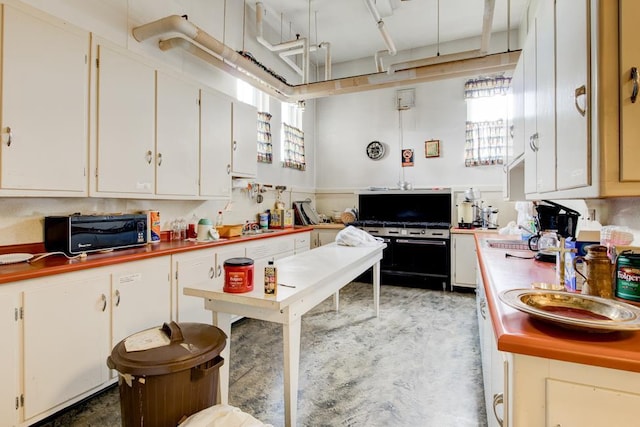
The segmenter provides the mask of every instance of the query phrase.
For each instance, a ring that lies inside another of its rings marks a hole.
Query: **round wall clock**
[[[366,150],[367,155],[370,159],[374,160],[378,160],[383,157],[385,153],[385,149],[384,144],[378,141],[372,141],[367,145]]]

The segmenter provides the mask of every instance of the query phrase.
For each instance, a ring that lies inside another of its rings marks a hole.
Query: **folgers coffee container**
[[[238,257],[228,259],[224,262],[225,278],[223,289],[224,292],[235,293],[241,293],[253,291],[254,261],[250,258]]]
[[[615,296],[618,298],[640,303],[640,253],[634,253],[631,251],[623,251],[618,256],[616,261]]]

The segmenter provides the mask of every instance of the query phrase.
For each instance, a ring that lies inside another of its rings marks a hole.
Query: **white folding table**
[[[373,266],[373,296],[376,318],[379,312],[380,276],[380,261],[386,244],[364,247],[354,247],[342,246],[333,243],[279,260],[276,264],[279,283],[295,287],[278,286],[277,297],[264,295],[263,283],[254,283],[253,291],[245,293],[227,293],[223,291],[222,284],[209,288],[190,287],[184,289],[184,294],[204,298],[205,307],[213,313],[213,324],[226,333],[229,339],[221,355],[226,360],[219,372],[219,386],[218,403],[228,404],[230,342],[231,332],[231,316],[236,315],[283,324],[285,426],[292,427],[296,426],[301,323],[301,316],[330,296],[334,295],[335,309],[339,308],[339,290],[368,269]]]

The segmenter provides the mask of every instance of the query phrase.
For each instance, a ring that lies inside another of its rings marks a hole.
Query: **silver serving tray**
[[[555,291],[539,289],[512,289],[500,293],[499,298],[506,304],[533,317],[569,328],[598,332],[631,331],[640,330],[640,309],[630,304],[594,296],[578,294],[561,291]]]

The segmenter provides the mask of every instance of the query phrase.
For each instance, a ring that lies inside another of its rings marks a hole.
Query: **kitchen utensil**
[[[584,256],[578,256],[573,259],[573,266],[576,272],[585,279],[582,289],[582,294],[599,296],[605,298],[613,298],[613,290],[615,266],[611,261],[608,255],[608,247],[601,245],[591,245],[584,248],[587,254]],[[580,262],[586,263],[586,276],[575,265]]]
[[[18,263],[27,261],[33,258],[34,255],[27,253],[11,253],[5,254],[0,255],[0,265],[4,265]]]
[[[578,294],[561,291],[556,291],[537,289],[512,289],[499,293],[500,300],[515,309],[528,314],[538,319],[563,327],[591,332],[636,331],[640,329],[640,309],[630,304],[620,302],[595,296]]]

